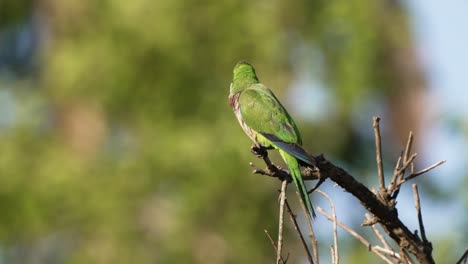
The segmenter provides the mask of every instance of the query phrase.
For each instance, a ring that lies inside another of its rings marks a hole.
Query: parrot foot
[[[256,156],[263,159],[268,156],[268,152],[266,151],[270,148],[265,147],[258,143],[255,143],[255,144],[251,146],[251,152]]]
[[[273,164],[271,164],[264,169],[260,169],[255,166],[251,161],[249,164],[253,170],[252,169],[252,173],[257,174],[264,175],[277,178],[281,181],[287,180],[289,184],[290,183],[292,182],[292,179],[288,171],[285,170],[280,167]]]

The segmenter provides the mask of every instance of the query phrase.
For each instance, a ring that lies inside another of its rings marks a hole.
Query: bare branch
[[[396,184],[391,186],[387,189],[387,193],[392,194],[392,195],[389,200],[394,200],[397,198],[401,186],[404,182],[404,177],[405,171],[413,162],[417,155],[417,153],[415,153],[409,157],[408,160],[404,161],[402,167],[396,171],[396,177],[395,175],[396,180]]]
[[[397,179],[399,169],[401,164],[403,153],[403,151],[399,156],[396,164],[394,170],[394,172],[388,187],[388,190],[390,190],[395,186]]]
[[[385,262],[388,264],[395,264],[387,258],[386,257],[386,256],[377,250],[374,249],[376,248],[373,248],[371,249],[373,253],[374,253],[379,257]]]
[[[423,241],[423,242],[427,243],[427,239],[423,222],[421,210],[420,201],[418,190],[418,188],[416,184],[413,184],[412,186],[414,194],[415,205],[417,213],[418,221],[420,229],[421,237]]]
[[[286,197],[286,192],[288,181],[284,180],[282,183],[280,198],[280,208],[279,221],[278,242],[278,246],[276,263],[279,264],[282,258],[283,235],[284,212],[284,208]]]
[[[403,179],[403,183],[414,178],[431,170],[445,163],[446,161],[447,160],[442,160],[422,170],[415,173],[410,174],[410,175]]]
[[[307,256],[309,261],[309,263],[314,264],[312,257],[301,231],[299,227],[296,219],[296,215],[293,213],[287,200],[286,199],[285,204],[287,209],[290,216],[290,218],[293,223],[295,229],[299,236],[305,251],[306,251]],[[307,213],[306,215],[308,215]]]
[[[383,253],[398,260],[400,260],[400,255],[394,251],[390,249],[391,250],[384,248],[383,248],[379,246],[374,246],[375,250]]]
[[[400,252],[401,260],[403,263],[404,264],[413,264],[413,263],[410,257],[407,253],[404,248],[400,248]]]
[[[407,142],[404,153],[403,160],[405,162],[409,161],[408,160],[409,155],[411,152],[411,150],[413,142],[414,137],[413,136],[413,132],[411,131],[410,130]]]
[[[415,255],[420,263],[426,263],[430,264],[434,263],[430,248],[424,246],[420,238],[407,228],[401,221],[398,216],[397,209],[393,206],[388,206],[382,203],[369,189],[359,182],[347,172],[341,168],[333,164],[322,156],[316,157],[318,167],[322,175],[329,178],[341,187],[358,199],[363,206],[373,215],[376,217],[386,233],[400,246],[407,248],[411,253]]]
[[[337,224],[344,230],[353,236],[367,247],[367,248],[378,256],[387,263],[389,264],[393,264],[392,261],[385,256],[380,252],[373,247],[367,240],[352,229],[347,226],[341,222],[337,220]],[[324,211],[321,207],[317,207],[318,212],[325,216],[329,221],[333,221],[333,217]]]
[[[409,157],[409,155],[411,152],[414,137],[413,136],[413,132],[411,131],[410,130],[406,146],[404,151],[403,158],[403,165],[398,174],[397,182],[401,181],[405,173],[406,168],[412,163],[416,155],[416,153]],[[399,185],[396,189],[396,194],[394,197],[395,199],[398,194],[399,190]]]
[[[269,230],[264,229],[264,231],[269,239],[275,251],[275,253],[276,255],[278,251],[277,250],[276,244],[275,243],[273,239],[270,235],[268,231]],[[285,264],[287,260],[284,260],[282,257],[282,263]]]
[[[399,158],[395,168],[393,176],[387,189],[387,194],[392,194],[390,201],[394,201],[397,197],[399,193],[399,189],[401,185],[401,182],[405,173],[405,169],[406,170],[410,164],[412,169],[414,168],[412,163],[415,158],[417,154],[416,153],[409,157],[411,150],[413,142],[413,133],[414,132],[410,131],[405,149]],[[403,161],[403,165],[399,169],[400,162]],[[393,205],[395,204],[391,203]]]
[[[257,174],[273,177],[280,179],[282,182],[284,178],[285,179],[288,179],[290,176],[288,171],[278,167],[274,165],[271,166],[266,168],[267,169],[260,169],[255,166],[251,161],[249,164],[252,168],[253,169],[252,173]],[[266,158],[266,159],[270,160],[267,158]]]
[[[317,192],[323,196],[329,201],[331,210],[332,211],[333,227],[334,248],[334,254],[335,252],[334,260],[337,262],[335,263],[339,263],[338,244],[337,225],[337,220],[335,208],[334,204],[332,200],[327,194],[322,191],[317,189],[316,192]]]
[[[393,249],[383,235],[378,229],[375,223],[371,225],[370,225],[373,231],[379,240],[381,241],[385,248],[382,248],[378,246],[375,246],[375,249],[392,257],[396,260],[400,260],[400,255],[393,250]],[[368,214],[365,214],[366,220],[368,222],[373,222],[374,218],[376,217],[372,217]]]
[[[403,183],[436,167],[444,162],[440,162],[428,168],[418,172],[414,172],[414,161],[417,154],[411,154],[413,142],[413,133],[410,132],[406,146],[395,167],[394,174],[390,183],[385,192],[372,192],[364,185],[346,171],[327,160],[321,155],[314,157],[318,170],[312,165],[307,171],[307,165],[304,175],[304,179],[324,179],[328,178],[358,199],[361,204],[373,215],[373,220],[369,224],[379,223],[383,229],[403,251],[399,252],[401,257],[403,253],[412,253],[419,263],[429,264],[433,264],[434,260],[432,256],[432,245],[427,241],[422,241],[418,235],[409,230],[407,226],[400,220],[395,204],[395,200]],[[290,181],[291,177],[288,171],[282,169],[272,164],[267,155],[267,151],[260,153],[260,157],[264,159],[267,165],[267,170],[264,171],[258,170],[254,172],[278,178],[283,181]],[[410,170],[409,176],[405,177],[405,170]]]
[[[275,255],[277,253],[277,249],[276,244],[270,235],[267,229],[264,229],[264,231],[269,239],[275,251]]]
[[[382,161],[381,140],[380,129],[379,124],[380,118],[375,116],[373,118],[373,125],[375,137],[376,151],[376,159],[378,171],[380,190],[384,190],[385,188],[385,184],[383,168]]]
[[[338,262],[336,262],[334,248],[331,244],[330,246],[331,256],[332,264],[338,264]]]
[[[307,211],[303,201],[298,192],[296,190],[296,196],[297,196],[304,214],[306,218],[306,220],[308,227],[309,231],[309,235],[311,242],[312,247],[314,255],[315,262],[318,264],[319,264],[318,244],[318,242],[315,236],[315,235],[311,221],[310,216],[310,215]]]
[[[468,248],[467,248],[464,253],[461,257],[456,263],[457,264],[466,264],[468,259]]]
[[[416,157],[417,155],[417,153],[415,153],[411,155],[407,161],[404,161],[403,166],[397,171],[397,175],[398,175],[404,175],[405,170],[409,167]],[[401,179],[402,176],[400,176]]]
[[[387,250],[391,250],[393,253],[393,249],[392,248],[381,232],[380,232],[375,224],[372,224],[371,227],[373,231],[377,237],[382,243],[382,244]],[[365,214],[366,220],[369,221],[373,221],[371,220],[376,218],[372,218],[369,214]]]

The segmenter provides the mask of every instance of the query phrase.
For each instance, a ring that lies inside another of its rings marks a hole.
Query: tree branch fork
[[[304,180],[319,180],[317,184],[309,193],[314,191],[328,178],[358,199],[358,200],[371,215],[367,215],[362,225],[372,227],[375,233],[383,243],[382,247],[373,247],[369,245],[369,249],[382,258],[385,262],[394,263],[387,258],[388,254],[397,263],[413,263],[408,253],[413,256],[420,263],[430,264],[435,263],[432,254],[432,245],[426,236],[421,211],[420,201],[417,186],[413,184],[414,197],[420,232],[412,231],[400,220],[396,206],[396,200],[402,185],[445,163],[445,159],[419,171],[414,171],[414,161],[417,156],[416,152],[411,154],[414,133],[410,132],[406,146],[399,157],[394,168],[392,177],[386,186],[382,161],[381,140],[379,124],[380,118],[374,116],[373,123],[376,147],[376,159],[379,182],[379,188],[372,191],[345,170],[334,164],[321,155],[315,157],[318,169],[310,167],[303,167],[302,172]],[[289,171],[272,163],[268,156],[268,149],[257,144],[251,147],[251,152],[266,163],[266,169],[259,169],[253,163],[249,163],[253,169],[253,173],[278,178],[283,184],[282,191],[287,188],[283,185],[292,181]],[[376,224],[380,225],[385,233],[394,241],[401,252],[396,254],[376,228]],[[319,212],[334,223],[334,230],[338,224],[343,229],[343,224],[337,221],[335,212],[332,217],[319,208]],[[309,263],[314,263],[300,230],[295,226],[301,238],[309,259]],[[338,244],[331,248],[333,263],[338,263]],[[281,256],[281,248],[275,249],[277,253],[277,263],[286,263]],[[315,262],[318,263],[318,254],[314,247]],[[287,205],[292,219],[296,217]],[[327,198],[330,203],[334,213],[334,208],[331,199]],[[286,199],[285,193],[281,192],[280,197]],[[311,245],[317,244],[313,237]],[[280,232],[279,236],[282,236],[282,226],[280,226]],[[311,225],[308,232],[313,233]],[[334,240],[337,243],[336,236]]]

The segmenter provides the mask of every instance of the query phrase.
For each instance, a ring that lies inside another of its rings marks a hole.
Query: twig
[[[389,187],[387,191],[389,193],[393,193],[390,199],[395,200],[398,196],[401,185],[405,182],[404,177],[405,171],[412,163],[418,154],[416,152],[409,157],[407,161],[404,161],[402,167],[396,171],[396,184]]]
[[[306,251],[307,256],[309,261],[309,263],[314,264],[311,254],[308,248],[304,238],[297,222],[296,217],[292,211],[289,204],[287,200],[285,200],[285,204],[287,209],[290,216],[290,218],[293,223],[295,229],[299,236],[305,251]]]
[[[416,153],[409,157],[411,150],[413,142],[413,133],[414,132],[410,131],[405,149],[402,155],[400,155],[401,158],[403,163],[402,167],[398,169],[398,167],[400,163],[400,159],[398,160],[397,165],[395,168],[395,171],[387,190],[387,194],[391,194],[390,201],[393,201],[393,205],[399,193],[400,187],[402,183],[401,182],[404,176],[406,168],[411,165],[413,161],[417,154]]]
[[[290,177],[289,172],[283,169],[279,168],[274,165],[270,167],[267,166],[267,168],[263,170],[258,168],[251,162],[249,164],[252,168],[253,169],[252,173],[257,174],[273,177],[280,179],[282,182],[284,178],[285,179],[289,179],[287,178]],[[266,159],[267,160],[269,160],[267,156]],[[265,157],[264,160],[266,163],[265,159]]]
[[[412,130],[411,132],[410,130],[403,157],[403,162],[404,166],[403,166],[401,171],[399,175],[399,180],[401,180],[403,178],[405,171],[408,166],[414,159],[416,154],[413,154],[412,157],[408,157],[411,152],[412,147],[414,138]]]
[[[416,184],[413,184],[412,186],[414,194],[415,205],[417,213],[418,220],[421,236],[423,242],[426,243],[427,243],[427,239],[423,222],[421,210],[420,201],[418,190],[418,188]]]
[[[393,251],[392,247],[390,245],[381,232],[380,232],[375,224],[372,224],[371,227],[373,231],[377,237],[382,243],[385,248],[389,250]],[[369,214],[365,214],[365,216],[367,221],[371,221],[373,218]]]
[[[372,225],[371,227],[374,232],[379,239],[382,243],[386,249],[393,251],[393,250],[389,244],[386,240],[384,236],[381,234],[376,225]]]
[[[403,166],[398,170],[398,175],[404,175],[405,170],[409,167],[416,157],[417,155],[417,153],[415,153],[411,155],[408,159],[408,160],[403,162]]]
[[[413,263],[411,259],[407,253],[404,248],[400,248],[400,254],[401,258],[400,258],[403,263],[404,264],[411,264]]]
[[[372,246],[368,240],[367,242],[367,240],[352,229],[347,226],[341,222],[337,220],[337,224],[344,230],[353,236],[363,244],[371,251],[374,253],[387,263],[389,264],[393,264],[392,261],[385,256],[378,250],[375,249],[375,246]],[[317,211],[326,217],[329,221],[333,221],[333,218],[320,207],[317,207]]]
[[[376,251],[374,246],[372,249],[371,249],[373,253],[374,253],[379,257],[385,262],[388,264],[395,264],[387,258],[386,257],[386,256],[377,250]]]
[[[456,263],[457,264],[466,264],[468,259],[468,248],[467,248],[464,253],[461,257]]]
[[[410,175],[403,179],[403,183],[414,178],[431,170],[445,163],[446,161],[447,160],[442,160],[422,170],[415,173],[410,174]]]
[[[383,168],[382,161],[381,140],[380,130],[379,125],[380,118],[375,116],[373,118],[373,125],[375,137],[376,151],[376,160],[378,169],[378,173],[380,189],[381,191],[385,190],[385,185]]]
[[[378,246],[375,246],[375,249],[392,257],[397,261],[402,260],[400,254],[396,253],[390,245],[383,235],[378,229],[376,225],[377,224],[372,224],[371,227],[373,231],[379,240],[381,241],[385,248],[382,248]],[[365,214],[366,220],[369,222],[376,218],[372,218],[369,214]]]
[[[277,249],[276,245],[274,241],[270,235],[268,231],[269,230],[264,229],[264,231],[269,239],[275,251],[275,253],[277,253]]]
[[[385,248],[383,248],[379,246],[372,246],[376,249],[374,250],[381,252],[394,258],[398,260],[400,260],[400,255],[391,249],[390,250]]]
[[[264,231],[269,239],[274,249],[276,254],[277,254],[277,248],[275,243],[273,239],[270,235],[268,231],[269,230],[264,229]],[[282,263],[285,264],[286,262],[287,261],[282,258]]]
[[[386,192],[390,193],[390,189],[391,191],[394,186],[395,186],[397,179],[399,169],[401,164],[403,153],[402,151],[399,156],[397,162],[395,166],[393,175],[391,179],[388,187],[388,191]]]
[[[331,210],[332,211],[333,227],[334,248],[334,251],[335,255],[333,259],[337,262],[334,263],[339,263],[338,244],[337,225],[337,220],[335,208],[334,204],[332,200],[327,194],[320,190],[316,190],[316,192],[317,192],[323,196],[329,201]]]
[[[411,174],[406,177],[401,177],[398,182],[395,186],[394,189],[394,193],[391,199],[395,199],[398,194],[399,189],[401,185],[415,178],[416,177],[421,175],[445,163],[446,161],[447,160],[442,160],[420,171]],[[406,163],[408,164],[406,165],[413,164],[412,160],[413,160],[416,155],[417,154],[413,154],[410,158],[410,162]],[[407,166],[403,167],[399,170],[399,173],[404,173],[404,170],[408,167]]]
[[[282,182],[280,204],[279,225],[278,240],[278,246],[276,263],[279,264],[282,258],[283,236],[283,232],[284,212],[284,208],[286,197],[286,191],[288,182],[289,181],[285,180]]]
[[[309,231],[309,235],[311,242],[314,255],[315,263],[319,264],[318,244],[318,242],[315,236],[315,235],[311,221],[310,216],[310,215],[307,211],[304,203],[301,198],[299,193],[296,190],[296,194],[300,203],[302,209],[305,216]]]
[[[332,264],[337,264],[335,257],[334,248],[331,244],[330,246],[331,256]]]
[[[413,132],[411,131],[410,130],[404,154],[403,159],[404,162],[408,161],[409,154],[411,151],[412,146],[414,137],[413,136]]]

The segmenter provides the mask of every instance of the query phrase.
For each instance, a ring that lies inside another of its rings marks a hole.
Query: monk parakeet
[[[273,148],[277,149],[290,171],[294,183],[311,217],[315,219],[315,214],[301,174],[300,163],[309,165],[315,168],[315,160],[301,147],[302,143],[301,137],[294,121],[270,89],[260,82],[256,75],[255,69],[248,62],[239,62],[235,67],[233,71],[233,79],[230,87],[229,102],[241,126],[247,135],[256,143],[268,148]]]

